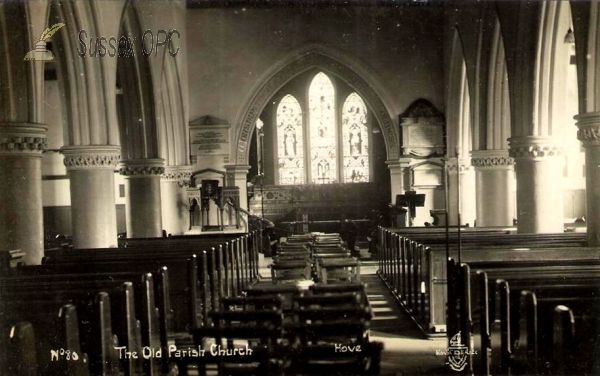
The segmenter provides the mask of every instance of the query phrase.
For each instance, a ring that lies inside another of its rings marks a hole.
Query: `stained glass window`
[[[278,183],[282,185],[295,185],[310,182],[316,184],[327,184],[341,181],[345,183],[368,182],[370,178],[369,153],[370,153],[368,116],[366,104],[357,93],[351,93],[344,102],[341,112],[336,107],[336,95],[333,84],[329,77],[321,72],[314,76],[308,88],[308,124],[303,124],[302,108],[295,97],[288,94],[279,102],[276,113],[278,170],[279,176]]]
[[[334,88],[332,82],[325,74],[321,72],[314,77],[309,88],[309,109],[310,159],[311,179],[314,184],[325,184],[337,181],[337,144],[335,114]]]
[[[299,102],[291,95],[286,95],[280,102],[278,106],[276,115],[279,175],[279,184],[284,185],[305,184],[304,174],[305,169],[304,162],[304,151],[303,134],[302,111]]]
[[[342,149],[343,157],[343,181],[346,183],[361,182],[369,182],[369,137],[367,119],[367,110],[364,102],[358,94],[352,93],[347,97],[342,109],[342,135],[343,145]]]

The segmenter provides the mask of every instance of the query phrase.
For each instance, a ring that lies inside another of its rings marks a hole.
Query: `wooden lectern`
[[[413,190],[409,190],[405,192],[405,194],[396,196],[396,206],[399,207],[408,208],[408,218],[409,226],[412,227],[413,225],[413,221],[416,216],[416,207],[423,207],[425,200],[425,194],[417,194],[417,192]]]

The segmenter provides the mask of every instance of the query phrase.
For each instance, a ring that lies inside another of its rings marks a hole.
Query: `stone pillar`
[[[508,150],[477,150],[471,152],[472,156],[471,162],[475,169],[476,189],[476,215],[478,227],[503,226],[512,226],[514,215],[514,198],[512,190],[514,178],[514,160],[509,157]]]
[[[587,210],[586,214],[587,236],[589,246],[596,247],[600,245],[600,146],[600,112],[576,115],[575,119],[577,120],[578,132],[578,139],[582,142],[585,149],[586,167],[586,190]]]
[[[226,186],[235,186],[239,187],[240,200],[239,204],[244,210],[248,210],[247,179],[247,175],[249,170],[251,166],[245,165],[225,165],[226,173]]]
[[[120,147],[109,145],[93,145],[91,146],[77,146],[63,147],[61,152],[65,155],[64,162],[70,179],[71,215],[74,248],[104,248],[117,246],[117,232],[114,175],[116,167],[120,159]]]
[[[120,173],[126,177],[126,225],[128,238],[149,238],[162,236],[161,193],[161,176],[164,172],[164,159],[133,159],[131,160],[124,160],[121,164]]]
[[[162,217],[162,224],[167,233],[174,235],[181,235],[188,231],[189,227],[189,203],[187,189],[190,183],[191,171],[192,166],[186,165],[180,166],[166,166],[161,179],[161,195]]]
[[[391,204],[395,206],[396,200],[396,195],[404,194],[406,190],[409,190],[411,185],[410,182],[410,173],[409,169],[412,159],[410,158],[400,158],[402,159],[391,161],[385,161],[390,171],[391,195]]]
[[[456,158],[451,158],[447,161],[448,167],[448,189],[449,207],[448,220],[450,225],[458,225],[459,198],[458,196],[460,192],[460,205],[461,225],[469,224],[472,228],[475,224],[476,216],[476,201],[475,176],[470,159]],[[459,187],[459,176],[460,178],[460,190]]]
[[[510,156],[514,158],[516,166],[517,190],[517,209],[518,233],[559,233],[564,231],[563,176],[563,151],[556,139],[550,137],[532,136],[509,138],[510,150]]]
[[[0,190],[0,250],[7,250],[20,249],[26,253],[25,260],[26,264],[40,264],[44,253],[44,244],[41,172],[41,155],[47,144],[46,136],[47,128],[39,124],[17,123],[2,123],[0,127],[0,177],[2,178]]]

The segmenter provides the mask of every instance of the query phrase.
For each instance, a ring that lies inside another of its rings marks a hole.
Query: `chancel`
[[[589,375],[600,374],[600,194],[600,91],[600,7],[598,1],[354,0],[205,0],[135,1],[34,0],[0,1],[0,250],[0,375],[37,375],[435,375]]]

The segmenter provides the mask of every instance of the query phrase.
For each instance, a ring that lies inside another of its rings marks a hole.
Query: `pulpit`
[[[210,180],[206,179],[202,180],[201,191],[201,212],[202,230],[216,230],[223,231],[226,227],[234,227],[239,229],[241,220],[240,216],[239,197],[239,187],[219,187],[219,180]],[[215,225],[211,225],[210,220],[210,201],[213,201],[219,211],[218,219],[219,223]],[[225,218],[225,212],[227,212],[227,218]]]

